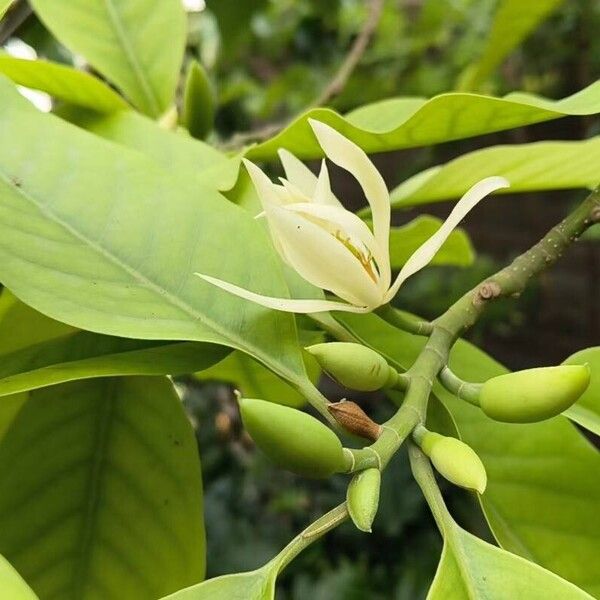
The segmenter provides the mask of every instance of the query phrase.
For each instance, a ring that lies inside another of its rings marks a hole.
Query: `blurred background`
[[[198,60],[209,74],[216,100],[215,129],[208,141],[225,147],[290,118],[312,104],[331,81],[372,14],[373,2],[360,0],[186,0],[190,16],[188,58]],[[204,470],[209,576],[255,568],[269,559],[301,529],[344,497],[346,479],[311,483],[274,468],[255,452],[241,429],[233,395],[242,369],[245,388],[280,390],[263,372],[246,363],[220,370],[207,381],[187,377],[178,382],[197,434]],[[294,600],[410,600],[425,598],[442,545],[403,456],[397,456],[384,479],[381,507],[371,535],[363,535],[346,524],[303,553],[286,571],[281,581],[279,598]],[[460,88],[483,50],[499,3],[495,0],[384,0],[367,47],[343,90],[328,103],[340,112],[391,96],[430,96]],[[600,233],[593,230],[554,268],[531,286],[518,301],[496,303],[470,334],[470,338],[510,368],[555,364],[576,350],[600,342]],[[399,307],[434,318],[463,293],[532,244],[584,196],[582,190],[494,197],[483,202],[464,224],[477,254],[470,267],[433,267],[415,277],[404,287]],[[600,9],[597,0],[557,1],[539,25],[476,90],[498,96],[517,89],[557,99],[568,95],[595,81],[600,71]],[[479,148],[502,143],[521,143],[544,139],[582,139],[600,133],[597,119],[567,118],[516,130],[373,157],[391,188],[419,171]],[[29,11],[26,2],[19,2],[0,29],[0,45],[14,54],[72,63],[78,61],[59,45]],[[488,535],[482,519],[465,494],[447,489],[449,503],[458,520],[481,535]],[[359,208],[364,202],[351,178],[335,170],[332,186],[348,207]],[[388,415],[390,406],[381,398],[364,398],[373,417]],[[331,399],[343,398],[344,392],[325,379],[321,384]],[[444,202],[425,208],[431,215],[446,216],[450,206]],[[418,211],[405,211],[394,215],[396,225],[410,221]],[[33,99],[44,107],[43,95]]]

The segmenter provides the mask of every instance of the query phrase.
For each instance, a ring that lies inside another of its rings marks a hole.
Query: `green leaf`
[[[473,185],[482,179],[495,175],[506,177],[512,186],[497,193],[509,193],[556,189],[581,188],[593,188],[600,180],[597,167],[600,161],[600,135],[587,140],[564,142],[560,141],[538,142],[528,144],[495,146],[466,154],[442,166],[436,166],[419,173],[405,181],[391,192],[392,207],[399,208],[434,202],[460,197]]]
[[[212,274],[266,294],[287,296],[287,288],[280,271],[279,262],[261,225],[214,190],[194,186],[161,168],[141,154],[104,141],[53,116],[38,112],[5,81],[0,80],[3,108],[0,114],[0,135],[15,141],[9,146],[0,147],[0,236],[3,240],[0,250],[0,280],[27,304],[52,317],[91,331],[126,337],[202,341],[225,345],[247,352],[298,387],[316,392],[305,375],[293,315],[264,309],[222,291],[196,277],[195,272]]]
[[[73,52],[84,56],[94,68],[117,86],[138,109],[151,116],[158,117],[171,105],[173,101],[183,55],[186,36],[186,17],[181,0],[106,0],[99,2],[92,0],[71,0],[67,2],[57,2],[53,0],[32,0],[32,7],[51,32]]]
[[[491,29],[486,37],[487,40],[480,59],[468,68],[461,82],[461,89],[476,89],[530,33],[534,31],[540,23],[562,4],[564,0],[536,0],[532,2],[524,2],[520,0],[502,0],[496,13]]]
[[[447,533],[441,560],[427,600],[514,600],[518,599],[537,600],[592,600],[591,596],[547,570],[522,558],[487,543],[469,533],[453,523]]]
[[[60,116],[101,137],[143,153],[157,162],[160,166],[189,180],[191,185],[209,186],[219,190],[227,190],[233,187],[238,177],[241,156],[229,157],[207,144],[194,139],[183,133],[169,131],[159,127],[157,123],[148,118],[130,111],[101,115],[89,111],[69,110],[61,112]]]
[[[342,116],[330,109],[313,109],[298,118],[276,136],[247,150],[248,157],[256,160],[276,158],[276,151],[282,147],[288,149],[300,158],[315,158],[323,155],[307,121],[309,117],[327,123],[368,152],[379,152],[426,145],[480,135],[571,115],[588,115],[600,112],[600,80],[570,97],[555,101],[524,93],[512,93],[502,98],[462,93],[445,93],[428,100],[421,98],[394,98],[367,105]]]
[[[4,558],[0,556],[0,588],[3,599],[10,600],[39,600],[36,595],[12,566]],[[3,11],[0,8],[0,17]]]
[[[434,391],[452,414],[462,439],[474,449],[484,463],[488,474],[488,488],[480,500],[493,533],[502,547],[546,568],[595,596],[600,595],[600,571],[596,558],[600,552],[600,521],[597,517],[597,508],[600,503],[600,479],[590,475],[600,471],[600,453],[562,416],[541,423],[522,425],[499,423],[488,418],[478,408],[457,399],[437,384]],[[355,336],[391,360],[394,365],[405,370],[411,366],[426,339],[397,330],[373,315],[335,315]],[[468,342],[459,340],[452,351],[450,365],[458,376],[468,381],[483,381],[507,371],[503,366]]]
[[[19,85],[43,91],[58,99],[101,112],[111,112],[129,108],[128,104],[116,93],[99,79],[88,73],[63,65],[42,60],[29,60],[17,58],[0,53],[0,72]]]
[[[0,356],[32,345],[76,331],[72,326],[51,319],[18,300],[8,289],[4,288],[0,296]]]
[[[213,90],[207,74],[201,64],[194,60],[189,65],[185,86],[181,122],[194,138],[204,139],[213,127],[215,112],[215,99]]]
[[[431,216],[425,215],[416,218],[406,225],[398,227],[392,227],[390,231],[390,258],[392,268],[397,269],[402,267],[417,248],[434,234],[442,224],[442,220]],[[469,238],[465,231],[459,228],[454,230],[430,263],[430,265],[444,265],[467,266],[473,263],[475,257],[475,253]]]
[[[156,598],[202,580],[204,568],[204,529],[202,520],[200,467],[194,433],[171,384],[164,378],[139,377],[99,379],[62,385],[30,392],[0,441],[0,550],[42,598],[128,600]]]
[[[567,364],[588,364],[591,371],[591,381],[589,386],[577,403],[567,410],[563,414],[583,427],[600,436],[600,346],[582,350],[571,356],[564,362]]]
[[[192,342],[172,342],[128,339],[101,335],[89,332],[78,332],[30,346],[9,354],[0,355],[0,396],[11,394],[74,380],[120,375],[175,375],[195,372],[210,367],[224,358],[230,352],[222,346]]]
[[[0,20],[8,10],[12,4],[13,0],[0,0]]]
[[[274,563],[270,563],[259,569],[251,572],[231,574],[210,579],[198,585],[177,592],[166,597],[161,600],[275,600],[275,585],[277,574],[277,569]]]

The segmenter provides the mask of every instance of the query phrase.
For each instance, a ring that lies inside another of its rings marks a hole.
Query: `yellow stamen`
[[[359,249],[351,243],[350,238],[344,237],[340,231],[336,231],[334,237],[344,245],[358,260],[374,283],[377,283],[377,274],[374,268],[374,263],[370,250],[366,255]]]

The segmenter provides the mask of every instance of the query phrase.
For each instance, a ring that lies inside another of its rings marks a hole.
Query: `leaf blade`
[[[429,100],[421,98],[393,98],[365,106],[343,116],[329,109],[314,109],[300,116],[281,132],[272,138],[247,150],[247,157],[258,160],[268,160],[276,158],[277,149],[285,148],[300,158],[317,158],[323,155],[312,133],[307,121],[311,118],[327,123],[368,152],[381,152],[425,145],[480,135],[571,115],[595,114],[600,111],[600,80],[573,95],[556,101],[528,94],[513,93],[501,98],[473,94],[457,93],[442,94]]]
[[[401,208],[440,201],[462,196],[472,185],[484,178],[493,175],[504,176],[511,184],[510,188],[499,190],[500,194],[554,189],[593,188],[600,179],[596,166],[600,158],[600,135],[587,140],[566,142],[556,141],[514,145],[494,146],[466,154],[443,165],[426,170],[406,180],[391,192],[392,208]]]
[[[115,83],[141,112],[154,117],[160,116],[172,103],[185,44],[186,22],[182,4],[177,0],[131,0],[92,2],[85,0],[76,0],[66,3],[57,3],[50,0],[33,0],[32,5],[36,13],[57,38],[73,51],[84,56],[98,71]],[[169,44],[161,43],[168,38]]]
[[[196,442],[188,420],[171,385],[166,379],[141,377],[98,380],[68,384],[36,391],[24,396],[24,402],[0,441],[0,464],[4,465],[0,479],[0,547],[42,598],[56,595],[66,600],[102,597],[108,599],[157,597],[201,580],[204,567],[204,532],[201,510],[201,487]]]

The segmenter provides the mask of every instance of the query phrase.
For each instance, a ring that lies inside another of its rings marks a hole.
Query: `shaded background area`
[[[364,24],[370,3],[362,0],[228,0],[189,0],[192,13],[187,55],[205,65],[214,86],[218,107],[211,143],[226,145],[235,135],[287,120],[312,103],[332,78]],[[209,576],[252,569],[266,562],[303,527],[344,498],[346,479],[341,477],[327,482],[309,482],[272,467],[255,450],[240,425],[231,385],[217,382],[206,384],[188,378],[179,382],[199,441],[204,471]],[[384,479],[381,506],[372,535],[364,535],[346,524],[303,553],[282,575],[279,598],[294,600],[414,600],[424,598],[438,561],[441,542],[424,501],[411,477],[404,455],[396,456]],[[484,46],[498,1],[494,0],[385,0],[378,26],[353,75],[331,105],[341,111],[392,96],[429,96],[454,90]],[[519,300],[496,303],[470,334],[470,338],[511,369],[557,363],[576,350],[600,343],[600,247],[598,227],[587,240],[581,240],[560,263],[527,290]],[[483,202],[464,223],[478,255],[469,268],[434,267],[422,272],[407,284],[397,302],[401,307],[431,318],[439,314],[459,296],[536,241],[585,195],[582,190],[494,197]],[[594,81],[600,72],[600,10],[597,0],[558,1],[556,9],[479,91],[500,95],[516,89],[561,99]],[[582,139],[600,133],[597,119],[567,118],[562,120],[431,147],[390,153],[373,157],[391,188],[417,172],[479,148],[497,144],[530,142],[540,139]],[[28,12],[24,1],[14,13],[19,40],[34,48],[38,55],[66,63],[75,61]],[[485,537],[487,529],[471,497],[446,485],[450,507],[461,524]],[[348,207],[359,208],[365,202],[351,177],[334,169],[333,188]],[[451,204],[442,203],[394,215],[396,225],[407,222],[420,213],[447,216]],[[393,407],[382,397],[361,398],[374,418],[384,419]],[[325,379],[321,384],[332,400],[348,394]],[[1,44],[19,41],[0,28]]]

